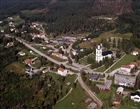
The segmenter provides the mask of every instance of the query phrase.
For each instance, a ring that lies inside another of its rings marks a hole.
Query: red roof
[[[58,70],[62,72],[66,71],[65,70],[64,68],[59,68]]]
[[[30,59],[26,59],[25,62],[27,64],[32,64],[32,60]]]
[[[53,52],[52,55],[62,56],[63,55],[58,52]]]
[[[131,69],[131,66],[127,65],[122,65],[121,68],[127,68]]]
[[[137,63],[138,62],[131,62],[130,66],[131,65],[135,65],[136,67]]]
[[[96,43],[98,41],[95,40],[91,40],[92,43]]]
[[[39,33],[40,36],[45,35],[42,31],[41,33]]]

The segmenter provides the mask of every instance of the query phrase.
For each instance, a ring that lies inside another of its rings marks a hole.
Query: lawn
[[[99,37],[93,39],[97,40],[97,42],[100,42],[102,38],[106,38],[106,39],[110,37],[117,37],[126,38],[130,38],[132,35],[132,33],[119,34],[115,34],[116,29],[109,31],[103,33],[99,35]]]
[[[87,41],[88,42],[83,42],[78,45],[79,47],[80,45],[80,48],[92,49],[93,48],[93,44],[91,42]]]
[[[127,97],[124,99],[124,105],[118,104],[120,105],[115,105],[115,109],[140,109],[140,103],[135,102],[131,100]]]
[[[137,56],[135,56],[127,54],[127,55],[123,57],[125,58],[123,58],[119,61],[112,67],[107,71],[110,72],[118,68],[122,65],[126,65],[129,64],[134,61],[137,60]]]
[[[85,103],[84,100],[86,100],[88,97],[89,99],[89,97],[81,87],[78,83],[75,90],[74,88],[74,90],[71,92],[72,93],[68,95],[67,98],[66,98],[54,106],[54,109],[86,109],[89,104],[90,103]],[[74,105],[71,104],[74,103]]]
[[[89,55],[79,60],[79,63],[84,65],[88,65],[89,63],[87,61],[88,57],[93,58],[91,59],[95,59],[95,55],[93,54],[89,54]]]
[[[103,66],[94,71],[99,72],[103,72],[107,69],[105,68],[107,67]]]

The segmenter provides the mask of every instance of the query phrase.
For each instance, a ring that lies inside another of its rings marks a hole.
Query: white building
[[[117,91],[115,92],[118,94],[122,94],[124,89],[123,87],[118,87]]]
[[[68,72],[68,71],[63,68],[59,68],[57,73],[62,76],[67,76]]]
[[[135,101],[133,102],[140,102],[140,92],[133,92],[135,93],[131,93],[131,99]]]
[[[111,58],[113,54],[113,52],[109,50],[104,52],[102,52],[102,45],[101,44],[97,46],[96,51],[96,59],[94,59],[98,62],[103,61],[104,58],[106,57]]]
[[[132,55],[136,55],[134,56],[138,55],[138,52],[137,51],[133,51],[132,54]]]

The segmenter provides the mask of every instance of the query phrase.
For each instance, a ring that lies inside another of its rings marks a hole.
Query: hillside
[[[132,8],[132,0],[95,0],[93,6],[93,10],[99,10],[97,12],[102,12],[102,14],[113,14],[117,15],[121,14],[125,12],[132,12],[133,11]],[[97,14],[99,13],[95,13]]]

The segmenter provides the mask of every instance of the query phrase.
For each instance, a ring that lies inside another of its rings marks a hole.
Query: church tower
[[[98,62],[102,61],[103,60],[102,51],[102,44],[101,44],[97,46],[96,51],[96,59],[94,59]]]

